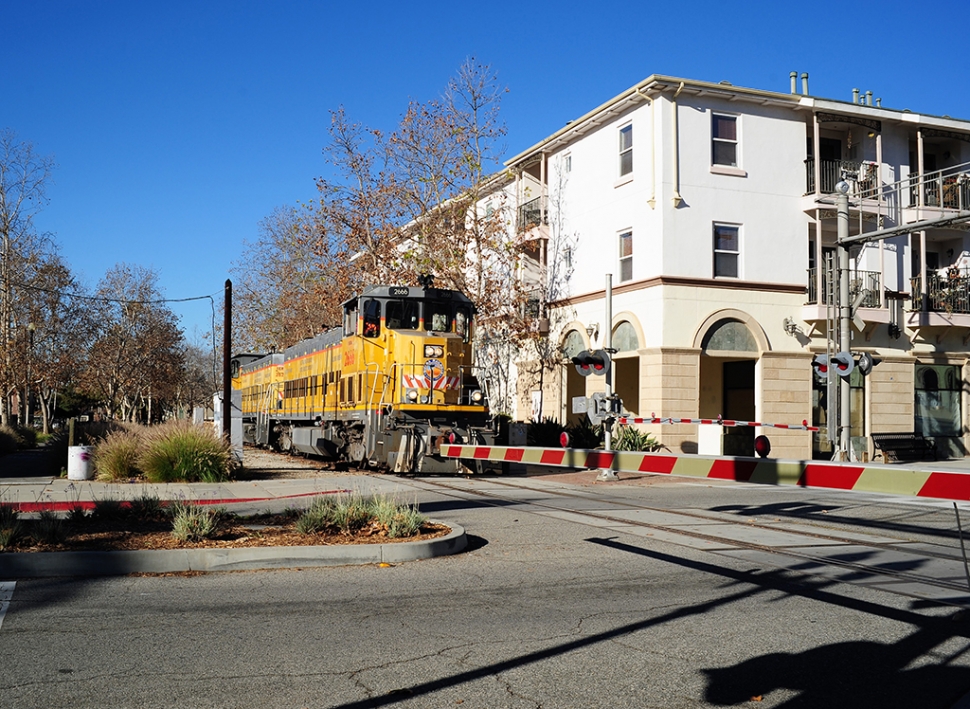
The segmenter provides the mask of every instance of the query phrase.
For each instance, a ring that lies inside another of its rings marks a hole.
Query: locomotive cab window
[[[385,324],[389,329],[402,330],[414,330],[418,329],[419,321],[419,304],[415,301],[399,301],[395,300],[386,302],[385,307]]]
[[[363,335],[366,337],[376,337],[380,335],[380,326],[381,304],[378,300],[370,299],[363,302]]]
[[[446,332],[450,331],[451,309],[450,304],[446,303],[427,302],[425,305],[424,320],[425,330],[435,332]]]

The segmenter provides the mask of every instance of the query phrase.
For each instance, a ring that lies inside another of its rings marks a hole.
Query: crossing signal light
[[[856,365],[861,375],[866,376],[870,373],[874,365],[874,361],[871,355],[867,353],[860,354]]]
[[[832,357],[830,361],[830,369],[842,377],[848,377],[852,372],[855,366],[855,362],[851,354],[847,352],[840,352]]]
[[[816,355],[813,360],[812,365],[818,378],[823,381],[827,380],[830,372],[842,377],[849,377],[857,364],[849,352],[841,352],[830,357],[826,355]],[[860,372],[866,375],[872,366],[872,358],[863,354],[860,358]]]
[[[576,356],[571,358],[579,374],[585,377],[592,374],[599,375],[604,375],[609,371],[611,364],[611,360],[609,354],[604,350],[598,350],[592,351],[584,350]]]
[[[812,365],[814,369],[816,376],[823,381],[828,380],[829,363],[829,359],[827,355],[816,355],[813,360]]]

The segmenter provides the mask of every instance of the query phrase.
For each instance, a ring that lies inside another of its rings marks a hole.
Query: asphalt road
[[[588,523],[537,515],[514,503],[464,500],[417,487],[410,493],[433,517],[462,524],[471,536],[471,549],[460,555],[384,568],[374,566],[187,576],[17,581],[0,628],[0,707],[210,707],[515,707],[814,707],[949,708],[970,689],[970,623],[958,609],[932,605],[817,575],[781,570],[647,537],[602,530]],[[667,480],[656,486],[625,490],[613,484],[589,488],[589,495],[616,494],[682,507],[806,506],[816,499],[811,491],[742,486],[712,487]],[[860,498],[826,493],[823,507],[843,499],[847,517]]]

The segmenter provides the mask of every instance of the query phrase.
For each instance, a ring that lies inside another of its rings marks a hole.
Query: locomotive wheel
[[[288,431],[282,431],[276,441],[276,448],[281,452],[289,454],[293,451],[292,440]]]

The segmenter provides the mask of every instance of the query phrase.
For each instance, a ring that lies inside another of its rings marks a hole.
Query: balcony
[[[862,298],[858,307],[863,308],[877,308],[881,307],[880,293],[881,289],[881,273],[872,271],[850,271],[849,282],[849,297],[851,302],[855,302],[857,297],[862,293]],[[825,273],[822,274],[822,288],[823,296],[820,303],[818,295],[818,288],[817,269],[808,269],[808,289],[806,305],[825,305],[828,289],[828,279]]]
[[[835,186],[847,175],[855,177],[855,194],[860,197],[867,198],[877,198],[879,191],[878,167],[877,163],[840,160],[821,160],[819,165],[820,171],[820,188],[818,192],[822,194],[835,194]],[[815,194],[815,158],[808,158],[805,162],[807,186],[806,194]]]
[[[954,328],[962,328],[964,346],[970,339],[970,272],[950,267],[945,275],[932,272],[927,275],[926,292],[924,300],[922,277],[918,276],[910,279],[911,285],[912,308],[907,318],[909,327],[926,332],[936,332],[937,343]]]
[[[963,211],[970,208],[970,175],[964,172],[953,174],[953,168],[926,174],[921,177],[918,172],[908,174],[910,206],[915,206],[919,204],[920,191],[922,190],[923,200],[922,206],[933,207]]]
[[[927,277],[926,310],[949,314],[970,314],[970,275],[966,270],[950,269],[946,277],[935,273],[930,273]],[[913,306],[912,310],[924,310],[924,306],[922,287],[922,278],[918,276],[911,279],[911,294]]]
[[[518,231],[524,232],[536,227],[548,226],[548,198],[545,196],[540,196],[522,204],[518,208],[517,221]]]

